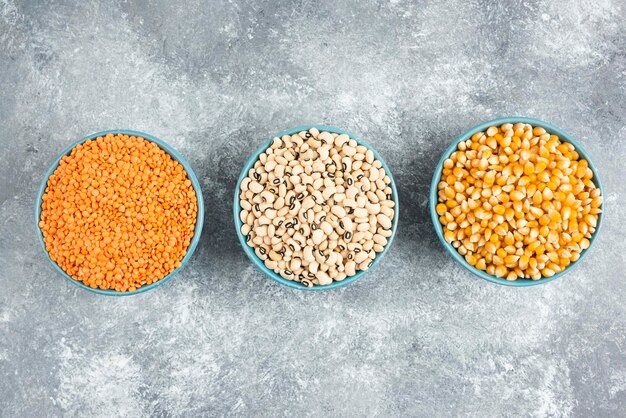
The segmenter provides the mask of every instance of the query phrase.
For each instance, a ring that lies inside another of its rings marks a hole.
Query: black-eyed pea
[[[241,186],[241,191],[245,192],[246,191],[249,189],[249,186],[251,182],[252,181],[250,177],[247,177],[242,181]]]
[[[296,257],[292,259],[290,264],[290,268],[294,273],[298,274],[302,271],[301,266],[301,259]]]
[[[356,273],[356,263],[353,261],[348,261],[344,266],[344,273],[349,277],[354,276]]]
[[[359,264],[357,268],[360,270],[364,271],[368,269],[371,265],[372,262],[369,258]]]
[[[261,193],[263,190],[263,185],[257,181],[251,181],[248,186],[248,189],[253,193]]]
[[[321,209],[315,213],[314,222],[316,224],[318,224],[322,222],[326,219],[327,215],[327,212]]]
[[[246,236],[249,234],[252,228],[249,224],[244,223],[241,228],[240,230],[243,235]]]
[[[354,156],[356,153],[357,152],[355,147],[350,145],[350,143],[343,145],[342,150],[343,155],[350,157]]]
[[[377,169],[370,169],[369,172],[369,176],[368,174],[369,179],[371,182],[375,182],[379,177],[379,173]]]
[[[306,245],[303,249],[303,260],[307,263],[311,263],[315,262],[314,252],[314,248],[311,246]]]
[[[354,233],[352,241],[354,242],[361,243],[362,240],[364,240],[365,234],[368,231],[359,231]]]
[[[336,216],[339,218],[342,218],[346,216],[346,212],[344,208],[343,207],[338,205],[334,205],[331,209],[331,212]]]
[[[345,173],[349,173],[351,172],[353,167],[352,168],[353,161],[351,158],[346,156],[341,159],[341,163],[342,171]]]
[[[251,213],[247,211],[249,210],[242,210],[239,215],[240,215],[240,219],[243,223],[247,223],[248,215]]]
[[[354,225],[352,219],[348,216],[346,216],[340,221],[339,225],[341,229],[343,229],[344,235],[345,233],[346,232],[352,232],[354,229]]]
[[[353,199],[346,197],[341,202],[341,204],[345,207],[343,208],[348,208],[355,209],[356,207],[356,201]]]
[[[335,183],[333,178],[324,177],[323,180],[323,185],[324,191],[329,188],[333,188],[335,187]]]
[[[254,232],[257,237],[265,237],[267,234],[267,226],[262,225],[254,228]]]
[[[315,188],[315,185],[313,185],[313,190],[307,190],[310,194],[311,199],[313,199],[314,204],[312,208],[313,208],[315,212],[319,212],[321,208],[320,209],[320,204],[324,201],[323,197],[319,189]]]
[[[289,182],[293,185],[297,185],[301,184],[301,179],[299,175],[293,175],[289,177]]]
[[[369,214],[367,209],[363,207],[357,207],[356,209],[355,207],[353,214],[355,218],[367,218]]]
[[[348,136],[349,135],[341,134],[334,138],[334,145],[339,148],[342,148],[344,144],[348,143],[350,139]]]
[[[368,201],[366,204],[366,209],[368,204],[379,204],[380,199],[378,195],[374,192],[372,191],[368,191],[366,194]]]
[[[333,195],[333,200],[335,203],[336,204],[342,204],[343,200],[345,200],[345,196],[346,197],[344,193],[335,193],[334,197]]]
[[[273,220],[276,219],[277,215],[277,211],[276,210],[272,208],[269,208],[264,211],[264,216],[268,218],[269,220]]]
[[[373,237],[373,242],[381,246],[386,246],[388,241],[387,240],[385,237],[379,234],[375,234]]]
[[[369,229],[367,229],[373,233],[371,234],[375,234],[378,228],[378,222],[376,218],[376,215],[373,214],[369,216]]]
[[[309,139],[310,137],[317,138],[318,138],[319,134],[320,134],[319,130],[315,128],[310,128],[312,129],[309,129],[308,133],[310,133],[310,136],[306,135],[306,133],[305,132],[304,138]]]
[[[294,280],[295,277],[293,272],[291,270],[287,269],[284,269],[280,271],[280,275],[284,278],[288,280]]]
[[[329,235],[333,232],[333,228],[331,224],[328,222],[325,221],[320,223],[320,227],[319,227],[323,232],[324,234]]]
[[[272,143],[271,148],[275,150],[278,149],[282,148],[283,144],[282,140],[278,137],[274,137],[272,141]]]
[[[336,187],[332,186],[331,186],[324,188],[324,189],[321,193],[324,200],[328,200],[334,195],[336,191]]]
[[[285,172],[285,168],[288,162],[281,157],[280,159],[276,157],[276,162],[277,164],[274,170],[274,174],[276,178],[282,179],[284,176]],[[283,160],[285,161],[280,161]]]
[[[302,137],[298,134],[295,134],[291,136],[291,140],[293,144],[294,148],[298,149],[303,145],[304,141]]]
[[[392,219],[393,217],[393,209],[387,206],[381,206],[380,209],[380,213],[376,216],[381,215],[389,219]]]
[[[334,266],[336,261],[337,253],[330,251],[326,257],[326,260],[325,265],[330,266]]]
[[[359,193],[359,191],[357,187],[353,186],[348,186],[347,190],[346,191],[346,198],[351,199],[356,201],[356,198]]]
[[[331,283],[332,283],[332,278],[326,273],[322,271],[318,271],[316,274],[316,278],[317,278],[320,285],[327,285]]]
[[[367,203],[367,197],[364,195],[358,195],[356,199],[357,205],[357,207],[361,208],[365,208],[365,204]]]
[[[265,249],[263,248],[265,247],[259,247],[255,248],[255,253],[259,259],[263,260],[263,261],[267,259],[267,257],[268,257]]]
[[[324,131],[320,133],[319,133],[317,137],[318,140],[319,138],[320,146],[324,143],[332,145],[334,144],[334,139],[332,135],[328,132]]]
[[[312,238],[314,245],[318,246],[325,240],[326,236],[323,230],[319,229],[316,230],[312,232]]]
[[[254,207],[253,210],[255,212],[255,216],[259,211],[258,216],[259,216],[263,214],[265,210],[272,208],[273,208],[273,204],[268,202],[262,202],[258,204],[258,207]]]
[[[324,146],[320,146],[322,147],[318,147],[317,150],[319,158],[322,162],[326,162],[328,160],[329,156],[329,150]]]
[[[364,251],[368,251],[372,250],[375,244],[376,243],[372,240],[368,241],[367,241],[363,244],[362,248]]]

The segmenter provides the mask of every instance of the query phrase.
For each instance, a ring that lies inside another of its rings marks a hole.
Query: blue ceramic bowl
[[[355,282],[373,269],[381,260],[388,251],[391,245],[396,232],[399,214],[399,203],[398,194],[393,177],[389,168],[385,162],[372,146],[355,135],[341,129],[323,125],[309,125],[286,130],[274,136],[259,146],[245,164],[240,175],[235,189],[233,209],[234,221],[238,238],[245,253],[255,266],[273,280],[281,284],[295,289],[312,291],[336,289]],[[338,282],[334,281],[328,285],[307,287],[298,282],[285,279],[266,267],[263,261],[257,257],[252,247],[247,245],[246,238],[241,232],[242,222],[239,215],[241,210],[239,195],[242,181],[248,176],[248,172],[254,165],[264,151],[269,148],[274,137],[279,137],[309,130],[316,127],[320,132],[325,131],[332,133],[346,134],[360,145],[365,146],[372,151],[376,159],[381,161],[383,167],[391,180],[390,186],[392,190],[392,199],[395,203],[394,214],[392,221],[392,235],[388,238],[388,242],[383,252],[379,253],[368,270],[364,271],[358,271],[355,275]]]
[[[538,280],[522,279],[511,281],[491,275],[470,265],[458,251],[443,238],[443,229],[436,211],[436,206],[438,202],[438,184],[441,178],[444,161],[456,150],[459,143],[471,138],[475,133],[484,131],[491,126],[499,126],[506,123],[523,123],[544,128],[548,133],[557,135],[562,142],[568,142],[574,145],[581,158],[586,160],[594,174],[593,182],[600,189],[603,197],[604,191],[597,170],[589,155],[580,144],[567,133],[560,128],[542,120],[525,117],[505,117],[485,122],[474,127],[460,136],[447,148],[437,166],[431,183],[429,203],[431,218],[438,237],[447,252],[468,271],[490,282],[503,285],[520,287],[544,284],[561,277],[568,273],[583,260],[591,249],[599,233],[604,215],[603,212],[599,214],[596,230],[590,239],[590,247],[582,252],[579,259],[570,265],[563,271],[549,278],[543,278]],[[604,201],[601,209],[606,210]]]
[[[141,132],[129,130],[108,130],[89,135],[75,142],[65,149],[56,159],[52,165],[47,171],[37,193],[35,209],[35,223],[38,239],[49,261],[60,274],[69,281],[83,289],[102,295],[113,296],[125,296],[139,294],[153,289],[161,285],[169,280],[182,269],[191,257],[199,241],[202,229],[204,216],[204,206],[201,189],[198,180],[190,166],[180,153],[165,142],[151,135]],[[94,138],[105,135],[110,133],[115,134],[123,134],[133,136],[138,136],[155,143],[183,166],[189,178],[196,193],[197,201],[197,217],[194,231],[194,235],[186,254],[181,263],[181,266],[173,271],[162,279],[149,285],[140,286],[135,292],[120,292],[112,290],[95,289],[85,285],[81,282],[72,278],[64,271],[50,257],[46,249],[42,232],[38,224],[41,216],[42,198],[45,192],[50,175],[56,170],[62,157],[70,154],[71,150],[77,145]]]

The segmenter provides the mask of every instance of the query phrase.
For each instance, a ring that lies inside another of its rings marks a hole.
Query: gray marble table
[[[0,417],[81,416],[454,416],[623,416],[626,412],[626,181],[626,28],[626,6],[622,0],[466,1],[414,2],[402,1],[190,1],[50,2],[3,0],[0,9]],[[505,115],[524,115],[552,121],[579,139],[599,165],[606,192],[606,216],[603,231],[591,255],[567,277],[542,286],[520,289],[497,286],[473,277],[452,261],[436,238],[426,205],[431,174],[442,152],[454,138],[477,123]],[[155,290],[135,297],[113,298],[94,295],[68,283],[51,268],[34,236],[33,201],[43,174],[59,152],[71,142],[91,132],[114,128],[137,129],[163,138],[183,153],[201,179],[207,211],[202,239],[192,260],[177,277]],[[232,198],[236,178],[249,153],[273,133],[304,123],[323,123],[354,131],[376,147],[389,164],[398,184],[402,208],[397,240],[379,267],[354,285],[334,291],[311,294],[282,287],[258,273],[241,251],[232,222]]]

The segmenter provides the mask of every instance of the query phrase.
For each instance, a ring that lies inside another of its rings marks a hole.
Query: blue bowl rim
[[[55,160],[46,172],[37,194],[35,205],[35,225],[38,239],[48,259],[58,273],[75,285],[81,288],[100,295],[113,296],[131,296],[149,291],[167,282],[183,268],[190,259],[196,248],[201,235],[204,217],[204,204],[200,184],[192,168],[180,153],[164,141],[152,135],[138,131],[122,129],[113,129],[90,134],[68,146]],[[197,199],[197,215],[194,235],[180,266],[162,279],[151,284],[139,287],[135,292],[119,292],[114,290],[94,289],[71,277],[52,260],[46,249],[39,223],[41,213],[42,197],[47,187],[48,180],[58,166],[60,161],[64,156],[69,155],[74,147],[87,141],[110,133],[115,134],[121,134],[141,137],[155,143],[183,166],[195,190]]]
[[[391,171],[384,160],[373,147],[359,137],[345,130],[326,125],[305,125],[282,131],[262,143],[248,159],[243,168],[237,182],[234,193],[233,216],[237,235],[244,252],[256,267],[273,280],[287,287],[307,291],[319,291],[336,289],[353,283],[375,268],[386,254],[391,246],[396,233],[399,216],[399,201],[398,194]],[[253,167],[262,152],[268,149],[275,137],[280,137],[308,130],[316,127],[320,132],[326,131],[332,133],[345,134],[356,141],[359,145],[363,145],[372,151],[376,159],[380,160],[384,169],[391,180],[392,198],[395,203],[394,214],[392,221],[392,233],[384,250],[376,256],[370,268],[364,271],[358,271],[355,275],[338,282],[334,280],[330,285],[307,287],[298,282],[285,279],[266,267],[263,261],[258,258],[251,247],[247,245],[245,238],[241,232],[242,222],[239,215],[241,211],[239,200],[239,194],[241,183],[247,176],[249,169]]]
[[[574,145],[579,155],[587,161],[594,175],[593,180],[596,185],[601,191],[603,197],[604,191],[597,169],[589,155],[579,142],[561,128],[540,119],[516,116],[508,116],[495,119],[478,124],[461,135],[446,149],[435,169],[431,184],[429,202],[430,213],[434,228],[438,237],[448,254],[468,271],[481,278],[490,282],[502,285],[516,287],[524,287],[548,283],[569,273],[583,260],[591,249],[600,231],[606,207],[606,201],[602,205],[602,211],[599,215],[596,229],[590,240],[590,247],[582,251],[579,259],[567,267],[564,271],[560,272],[549,278],[543,278],[538,280],[526,279],[519,279],[511,281],[491,275],[470,265],[457,251],[453,246],[444,239],[441,224],[436,213],[436,205],[438,201],[437,187],[440,180],[444,161],[456,150],[459,143],[468,139],[476,133],[484,131],[491,126],[499,126],[506,123],[523,123],[544,128],[549,133],[558,135],[562,142],[568,142]]]

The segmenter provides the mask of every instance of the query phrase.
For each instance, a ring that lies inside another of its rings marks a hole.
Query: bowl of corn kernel
[[[162,140],[141,132],[126,130],[112,130],[92,134],[74,143],[64,150],[48,170],[38,191],[35,212],[38,238],[49,260],[60,274],[75,285],[99,294],[120,296],[140,293],[153,289],[171,279],[188,261],[196,248],[202,230],[204,209],[200,185],[190,166],[176,150]]]
[[[449,254],[467,270],[490,282],[512,286],[526,286],[546,283],[566,274],[585,257],[596,238],[602,222],[603,192],[597,169],[581,145],[562,129],[541,120],[523,117],[506,117],[482,123],[457,138],[444,153],[435,171],[431,185],[429,203],[432,221],[438,237]]]

